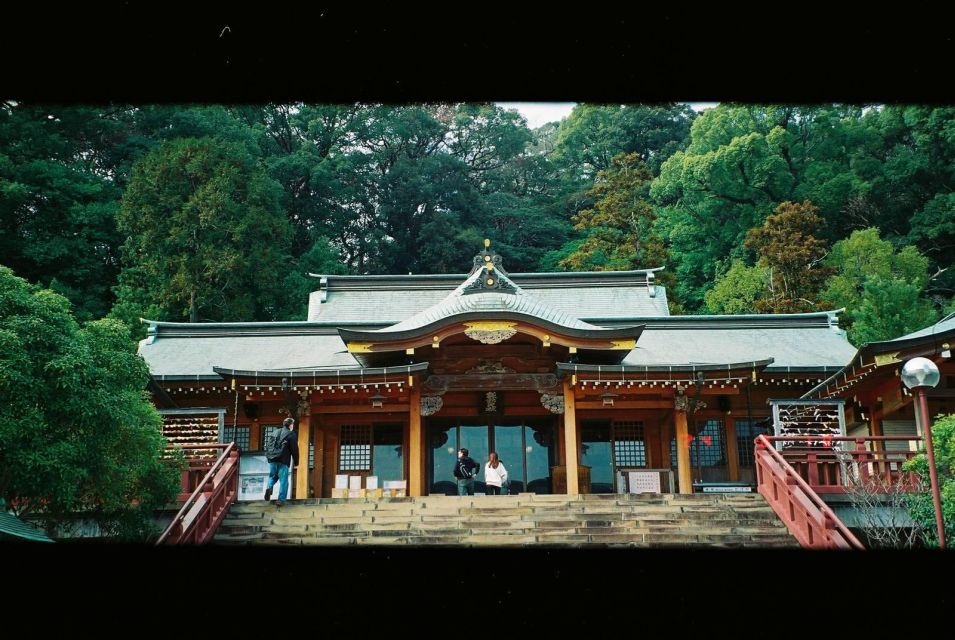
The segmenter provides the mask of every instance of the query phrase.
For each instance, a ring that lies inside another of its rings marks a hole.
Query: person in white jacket
[[[506,469],[501,461],[500,461],[496,452],[490,452],[488,461],[485,465],[485,477],[486,491],[487,495],[501,495],[501,490],[502,486],[507,486],[508,482],[508,478]]]

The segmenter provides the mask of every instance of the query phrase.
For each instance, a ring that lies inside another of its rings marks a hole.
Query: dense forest
[[[492,104],[192,106],[56,106],[0,102],[0,263],[22,278],[65,295],[81,323],[112,316],[144,335],[138,317],[175,321],[304,320],[307,294],[316,284],[306,273],[461,273],[487,236],[511,272],[628,269],[661,266],[673,313],[787,313],[847,307],[843,322],[854,344],[895,337],[955,311],[955,108],[893,105],[720,105],[697,115],[687,104],[578,105],[565,120],[530,130],[521,115]]]

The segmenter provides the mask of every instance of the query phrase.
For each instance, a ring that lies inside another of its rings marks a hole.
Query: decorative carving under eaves
[[[301,417],[310,415],[311,404],[309,399],[306,393],[302,393],[297,404],[297,416]]]
[[[553,413],[558,414],[564,414],[564,396],[561,394],[541,394],[540,398],[542,406],[543,406]]]
[[[465,323],[467,327],[464,332],[468,337],[484,344],[497,344],[516,335],[517,331],[514,327],[516,323],[510,322],[476,322],[472,323]]]
[[[515,373],[515,370],[508,367],[504,366],[500,360],[481,360],[478,365],[465,372],[468,374],[482,374],[505,373]]]
[[[680,411],[685,411],[691,413],[695,413],[707,406],[705,402],[696,398],[692,398],[682,393],[679,393],[674,396],[674,409]]]
[[[420,401],[420,412],[422,416],[431,416],[441,409],[443,405],[443,400],[441,396],[421,396]]]
[[[689,403],[689,399],[684,393],[680,393],[674,397],[674,406],[675,410],[680,411],[687,411]]]

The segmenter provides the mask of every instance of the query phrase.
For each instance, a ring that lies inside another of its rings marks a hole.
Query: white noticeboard
[[[659,472],[631,471],[628,473],[629,479],[629,493],[642,493],[646,492],[655,493],[661,493],[660,476]]]
[[[237,499],[241,501],[256,500],[263,500],[269,471],[269,465],[265,457],[260,455],[242,455],[240,459],[239,480],[239,494]]]

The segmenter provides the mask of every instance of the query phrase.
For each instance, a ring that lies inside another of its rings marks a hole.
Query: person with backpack
[[[282,507],[288,491],[288,480],[290,463],[293,458],[298,464],[299,454],[297,440],[294,434],[295,421],[291,418],[286,418],[281,428],[267,443],[265,451],[267,460],[269,464],[269,479],[264,497],[266,501],[270,500],[273,487],[278,480],[279,484],[279,492],[276,507]]]
[[[458,496],[474,495],[474,476],[480,468],[478,463],[469,457],[469,451],[465,448],[461,448],[458,452],[458,460],[453,470],[453,474],[457,480]]]

